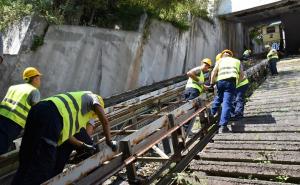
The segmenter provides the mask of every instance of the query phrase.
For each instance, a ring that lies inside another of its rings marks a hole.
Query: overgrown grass
[[[1,15],[0,22],[2,30],[11,23],[23,17],[23,16],[35,13],[45,17],[50,23],[92,26],[111,28],[119,27],[120,29],[129,30],[136,30],[138,27],[141,14],[147,13],[150,17],[171,23],[178,28],[182,30],[187,30],[190,26],[192,16],[201,17],[208,21],[209,19],[207,10],[208,0],[86,0],[82,1],[74,0],[1,0],[0,5],[0,11]]]

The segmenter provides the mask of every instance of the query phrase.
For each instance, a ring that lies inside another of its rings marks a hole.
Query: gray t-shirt
[[[101,106],[101,105],[98,99],[97,95],[91,93],[87,93],[82,96],[82,108],[81,110],[83,115],[91,111],[94,111],[94,105],[98,105]],[[90,119],[89,122],[91,125],[95,126],[95,119]]]
[[[194,72],[196,76],[199,76],[201,72],[201,67],[199,66],[197,67],[196,67],[190,70],[192,72]]]
[[[97,97],[97,95],[91,93],[87,93],[83,95],[81,99],[82,99],[82,104],[81,108],[82,108],[81,110],[83,115],[91,111],[94,111],[94,105],[100,105],[100,103]]]
[[[34,90],[29,94],[29,95],[27,99],[28,104],[32,106],[39,102],[40,100],[40,93],[38,89]]]

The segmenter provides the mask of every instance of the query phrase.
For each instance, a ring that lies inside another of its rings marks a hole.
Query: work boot
[[[228,127],[226,126],[221,126],[218,131],[218,133],[230,133],[230,131]]]

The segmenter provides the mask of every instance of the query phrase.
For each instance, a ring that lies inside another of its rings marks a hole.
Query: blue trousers
[[[189,88],[185,89],[183,96],[184,99],[187,100],[191,100],[199,96],[200,94],[199,90],[194,88]],[[188,122],[188,123],[183,126],[187,134],[189,134],[191,131],[195,121],[195,117]]]
[[[278,59],[274,58],[273,58],[269,60],[269,68],[271,72],[272,75],[277,75],[278,73],[277,69],[277,65]]]
[[[194,88],[186,88],[184,92],[183,97],[185,100],[191,100],[199,96],[200,94],[199,90]]]
[[[13,121],[1,115],[0,116],[0,155],[1,155],[7,152],[10,146],[13,142],[13,140],[17,139],[22,129],[22,127]]]
[[[30,109],[27,119],[25,127],[24,136],[23,136],[19,154],[19,167],[15,176],[13,180],[12,185],[35,185],[40,184],[49,179],[53,177],[56,161],[57,147],[56,145],[59,139],[61,131],[63,127],[63,121],[61,116],[55,105],[50,101],[41,101]]]
[[[245,84],[247,85],[244,85],[238,88],[236,88],[235,98],[234,99],[232,113],[233,111],[233,116],[235,117],[239,117],[243,116],[244,111],[245,97],[246,91],[248,90],[249,86],[249,84]]]
[[[222,103],[222,109],[221,116],[219,124],[221,126],[227,126],[228,123],[230,118],[230,113],[232,108],[233,98],[235,93],[236,87],[236,81],[234,77],[233,79],[231,79],[221,80],[217,82],[217,86],[218,92],[217,90],[218,95],[216,96],[215,97],[212,106],[212,113],[213,115],[216,114]]]

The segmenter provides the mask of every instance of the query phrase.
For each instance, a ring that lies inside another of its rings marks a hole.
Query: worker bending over
[[[191,100],[198,97],[207,87],[204,84],[205,80],[204,73],[207,73],[211,67],[212,63],[210,59],[208,58],[206,58],[201,61],[200,62],[201,66],[196,67],[187,72],[187,75],[189,78],[187,82],[185,91],[184,92],[183,96],[185,100]],[[187,134],[187,135],[190,133],[192,128],[195,121],[195,118],[184,125],[184,127]]]
[[[23,79],[26,83],[10,86],[5,96],[0,105],[0,155],[6,153],[13,141],[19,136],[21,131],[25,126],[26,121],[28,113],[32,106],[37,103],[40,99],[40,93],[38,89],[41,83],[40,79],[41,73],[37,69],[32,67],[29,67],[24,70],[23,75]]]
[[[206,86],[204,86],[205,79],[204,77],[204,73],[207,73],[211,67],[212,63],[212,62],[209,58],[205,58],[200,62],[201,64],[201,66],[196,67],[187,72],[187,75],[189,78],[186,85],[184,93],[184,99],[187,100],[191,100],[197,97],[205,90]]]
[[[89,91],[79,91],[60,94],[50,97],[36,104],[29,112],[24,134],[22,141],[20,150],[19,167],[12,184],[15,185],[20,184],[24,185],[31,184],[39,184],[53,177],[55,173],[56,163],[57,158],[56,157],[58,147],[68,140],[79,146],[85,147],[87,144],[80,141],[73,136],[79,132],[81,128],[85,128],[89,120],[98,118],[101,121],[107,145],[111,147],[114,151],[116,149],[116,145],[111,141],[110,126],[104,112],[104,104],[101,97]]]
[[[240,60],[233,58],[233,53],[229,50],[223,50],[221,56],[223,57],[219,61],[215,66],[212,73],[210,85],[212,88],[216,80],[217,82],[217,95],[214,99],[212,106],[212,114],[215,115],[222,103],[222,109],[221,116],[219,124],[220,126],[219,133],[225,133],[230,131],[227,126],[228,122],[229,122],[233,99],[235,92],[237,79],[242,79],[244,76],[243,70],[241,69]]]

